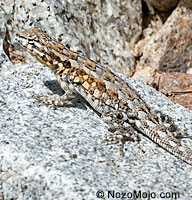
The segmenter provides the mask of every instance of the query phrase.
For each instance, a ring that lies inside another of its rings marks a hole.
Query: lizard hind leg
[[[119,143],[120,153],[122,155],[124,155],[123,146],[124,148],[124,143],[127,141],[132,141],[137,143],[138,144],[140,140],[140,139],[137,132],[134,128],[128,121],[125,113],[114,111],[116,112],[113,111],[109,112],[108,112],[101,115],[101,119],[110,126],[109,127],[110,132],[114,132],[113,133],[107,134],[107,136],[105,140],[102,142],[117,142]]]

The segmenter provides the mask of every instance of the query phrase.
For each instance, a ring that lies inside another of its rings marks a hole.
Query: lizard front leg
[[[61,96],[59,96],[55,94],[46,94],[42,96],[36,95],[33,96],[37,99],[37,101],[46,105],[53,105],[51,106],[56,107],[71,106],[75,105],[75,101],[76,103],[78,99],[79,101],[79,96],[76,91],[74,87],[73,88],[70,84],[66,84],[64,85],[66,86],[61,88],[64,89],[65,93]]]

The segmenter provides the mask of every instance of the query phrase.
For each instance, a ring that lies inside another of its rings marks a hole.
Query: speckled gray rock
[[[26,0],[22,1],[18,0],[15,1],[7,0],[4,7],[7,12],[13,13],[13,28],[15,31],[20,30],[27,29],[31,27],[38,27],[43,29],[56,38],[63,42],[63,44],[70,46],[71,49],[75,51],[82,51],[87,56],[104,64],[107,64],[115,70],[130,76],[134,72],[135,60],[130,51],[131,48],[138,39],[142,31],[142,15],[141,0],[129,1],[121,1],[117,0],[113,1],[103,1],[97,0],[93,2],[91,1],[81,1],[77,0],[73,1],[64,1],[50,0],[44,1],[32,0],[34,1]],[[14,10],[9,9],[14,7]]]
[[[157,9],[161,11],[167,11],[176,7],[179,1],[180,0],[147,0],[148,2]]]
[[[168,72],[186,72],[192,65],[192,39],[191,41],[192,35],[192,19],[191,21],[192,15],[192,0],[182,0],[163,26],[155,36],[151,38],[151,39],[144,48],[143,52],[143,56],[142,56],[138,65],[140,66],[144,66],[148,67],[149,66],[152,68]]]
[[[178,199],[183,200],[190,199],[192,188],[192,167],[171,155],[148,139],[141,135],[140,149],[134,142],[125,142],[125,156],[121,157],[118,149],[118,145],[110,143],[108,144],[102,142],[108,132],[106,124],[102,122],[97,114],[82,102],[77,102],[76,107],[60,107],[56,109],[49,106],[43,105],[37,102],[33,96],[36,94],[41,95],[47,93],[62,94],[61,90],[58,85],[53,74],[46,68],[39,64],[25,65],[0,72],[0,188],[0,199],[7,199],[5,200],[18,199],[22,200],[31,199],[65,199],[69,200],[74,199],[97,199],[96,195],[103,195],[100,191],[104,192],[104,199],[113,199],[112,196],[107,197],[108,191],[116,192],[115,196],[118,197],[119,193],[124,192],[130,197],[134,190],[139,194],[152,193],[156,195],[156,199],[162,199],[159,195],[167,192],[174,193],[180,193]],[[152,88],[132,79],[126,79],[140,94],[145,101],[149,104],[153,112],[160,110],[174,118],[175,122],[182,128],[184,123],[188,129],[192,130],[192,112],[179,105],[173,103],[164,96]]]

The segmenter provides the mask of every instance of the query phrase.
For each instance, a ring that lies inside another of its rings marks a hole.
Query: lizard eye
[[[34,44],[34,42],[40,43],[39,42],[37,39],[29,38],[28,38],[28,42],[31,44]]]
[[[28,43],[33,45],[34,44],[34,40],[30,38],[28,38]]]

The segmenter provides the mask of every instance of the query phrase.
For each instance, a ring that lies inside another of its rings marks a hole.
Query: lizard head
[[[42,30],[37,28],[31,28],[33,29],[28,29],[28,30],[16,33],[15,38],[16,42],[18,42],[22,47],[27,49],[29,48],[28,45],[31,45],[31,47],[35,48],[38,43],[40,43],[40,35],[43,34]]]
[[[16,42],[34,57],[39,61],[48,67],[52,69],[56,67],[55,65],[53,53],[52,51],[57,48],[64,48],[64,46],[63,45],[52,38],[40,29],[38,28],[32,28],[22,32],[16,33],[15,38]]]

